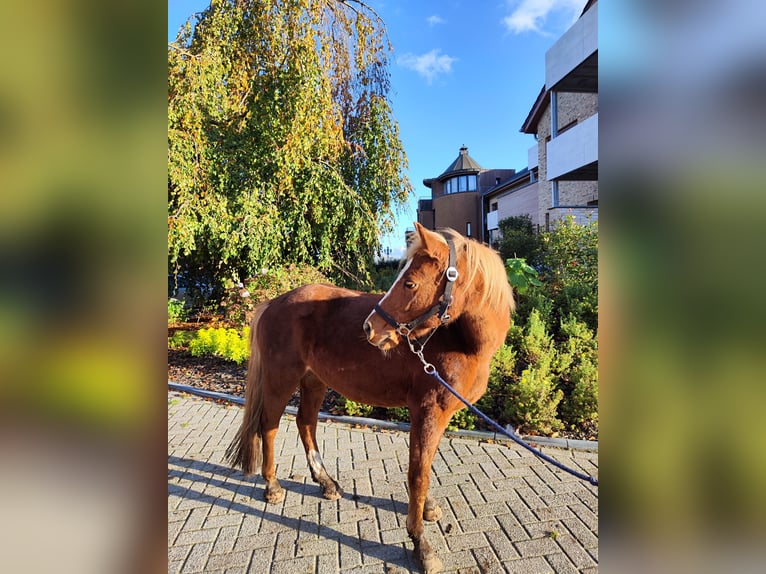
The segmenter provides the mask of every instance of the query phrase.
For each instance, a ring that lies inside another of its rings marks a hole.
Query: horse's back
[[[363,348],[368,346],[362,337],[362,326],[364,318],[368,315],[381,296],[342,288],[327,284],[311,284],[297,288],[270,301],[259,321],[257,337],[260,344],[266,344],[268,352],[276,353],[279,349],[300,351],[303,357],[320,342],[341,342],[358,344]]]

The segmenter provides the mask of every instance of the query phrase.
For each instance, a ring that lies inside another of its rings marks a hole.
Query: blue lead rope
[[[448,383],[442,378],[434,366],[426,361],[423,356],[422,350],[422,346],[417,350],[410,342],[410,348],[420,359],[424,366],[424,371],[435,378],[443,386],[462,402],[471,411],[492,427],[532,453],[545,461],[570,474],[595,486],[598,486],[598,479],[570,468],[543,453],[539,450],[531,446],[518,436],[502,427],[469,402],[463,397]]]

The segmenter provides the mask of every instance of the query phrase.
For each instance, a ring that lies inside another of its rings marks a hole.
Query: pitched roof
[[[533,134],[537,134],[538,130],[537,128],[543,113],[548,106],[550,100],[547,96],[548,92],[544,84],[537,97],[520,130],[522,133]]]
[[[439,180],[448,176],[459,173],[478,173],[483,169],[468,153],[468,148],[464,145],[460,148],[458,156],[443,173],[436,178]]]

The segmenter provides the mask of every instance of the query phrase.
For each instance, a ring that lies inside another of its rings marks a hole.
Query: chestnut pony
[[[447,228],[433,233],[418,224],[400,274],[386,295],[361,293],[326,285],[308,285],[291,291],[258,307],[251,326],[251,355],[248,369],[243,422],[226,454],[229,461],[250,476],[260,462],[267,502],[277,503],[285,496],[275,475],[274,440],[283,411],[297,387],[301,387],[297,424],[313,480],[320,485],[324,498],[338,499],[343,493],[338,483],[328,474],[318,451],[316,436],[318,413],[328,386],[353,401],[384,407],[407,406],[411,421],[408,479],[409,495],[407,530],[414,542],[416,555],[426,573],[437,572],[442,564],[424,537],[423,520],[432,521],[441,518],[441,510],[428,493],[432,463],[441,437],[453,414],[465,406],[423,370],[423,364],[410,348],[422,349],[425,356],[448,382],[472,404],[486,392],[491,358],[505,338],[515,304],[502,261],[494,251]]]

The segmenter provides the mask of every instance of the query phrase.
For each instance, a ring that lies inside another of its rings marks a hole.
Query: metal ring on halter
[[[434,365],[430,363],[424,362],[424,369],[425,373],[429,375],[433,375],[436,373],[436,369]]]
[[[406,337],[408,338],[411,332],[411,329],[406,326],[407,325],[399,324],[396,329],[396,332],[402,336]]]
[[[448,281],[452,282],[456,281],[459,275],[458,271],[453,265],[446,270],[446,277]]]

